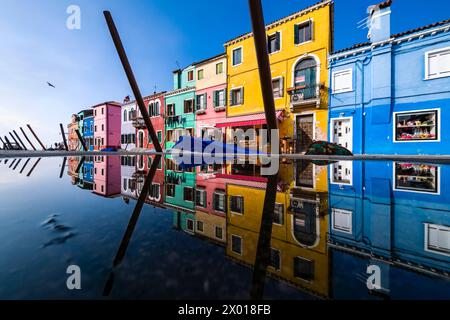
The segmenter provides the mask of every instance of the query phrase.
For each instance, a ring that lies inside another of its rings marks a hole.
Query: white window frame
[[[354,82],[353,79],[354,75],[353,74],[353,69],[351,68],[347,68],[349,69],[338,70],[340,71],[334,71],[332,74],[332,94],[338,94],[342,93],[351,92],[354,90],[353,87]],[[340,74],[348,73],[349,71],[350,73],[350,80],[351,78],[350,88],[348,89],[344,89],[336,90],[336,86],[335,77]]]
[[[231,248],[230,248],[232,253],[234,253],[234,254],[242,256],[243,254],[243,238],[240,236],[233,234],[231,234],[231,238],[230,245],[231,243]],[[233,237],[241,239],[240,246],[240,250],[241,252],[239,253],[234,251],[233,248]]]
[[[332,230],[342,233],[349,234],[353,234],[353,211],[339,208],[331,208],[331,222]],[[335,220],[334,216],[337,211],[347,214],[350,214],[351,222],[350,227],[348,231],[340,229],[341,228],[335,228],[335,223],[334,225]]]
[[[195,203],[195,190],[194,188],[189,186],[185,186],[183,189],[183,201],[189,202],[191,203]],[[193,201],[188,200],[184,199],[185,197],[185,189],[190,189],[192,190],[193,200]]]
[[[236,67],[242,64],[244,61],[243,46],[238,46],[240,47],[237,47],[233,49],[232,48],[231,59],[231,63],[232,67]],[[240,49],[241,51],[241,62],[237,64],[234,64],[234,51],[236,51]]]
[[[400,162],[396,161],[398,162],[393,162],[393,179],[392,181],[393,191],[400,192],[419,193],[423,194],[436,195],[440,195],[441,193],[441,167],[437,165],[436,164],[437,170],[436,174],[437,184],[437,192],[428,192],[426,191],[414,190],[398,189],[396,186],[396,164],[406,163],[404,162]]]
[[[267,35],[267,41],[269,37],[275,35],[277,33],[281,34],[280,35],[280,49],[271,53],[269,53],[269,56],[280,52],[282,51],[282,30],[279,30],[272,33],[268,34]],[[269,42],[267,43],[268,45],[269,47]]]
[[[350,161],[346,160],[347,161],[342,160],[337,162],[336,163],[330,164],[330,170],[329,168],[330,174],[330,183],[331,185],[346,186],[353,186],[353,175],[354,165],[354,161]],[[333,175],[333,166],[339,164],[339,162],[350,162],[352,165],[350,180],[350,182],[349,183],[339,182],[334,182]]]
[[[282,214],[282,218],[283,224],[281,224],[273,222],[274,225],[279,226],[283,226],[285,222],[285,215],[284,217],[286,210],[285,205],[282,203],[276,202],[276,205],[278,205],[282,206],[283,210]]]
[[[186,70],[186,78],[187,82],[191,82],[195,81],[196,76],[195,74],[195,70],[193,69],[188,69],[190,70]],[[189,80],[189,73],[192,72],[192,80]]]
[[[293,38],[294,40],[294,45],[297,46],[302,46],[302,45],[310,43],[314,41],[314,30],[315,26],[314,19],[312,18],[308,18],[310,19],[307,19],[295,24],[296,26],[300,26],[309,22],[311,23],[311,40],[306,41],[298,44],[295,44],[295,33]]]
[[[445,51],[449,51],[450,53],[450,47],[443,47],[445,48],[435,49],[437,50],[427,51],[425,54],[425,75],[424,80],[431,80],[441,78],[450,77],[450,72],[447,74],[442,75],[440,74],[432,76],[429,75],[429,57],[434,54]]]
[[[330,128],[330,142],[335,143],[334,130],[333,131],[335,122],[346,120],[350,120],[351,136],[352,136],[351,143],[351,150],[348,151],[354,152],[353,151],[353,146],[354,138],[353,134],[354,130],[353,123],[353,117],[341,117],[337,118],[331,118]]]
[[[222,60],[221,62],[217,62],[215,65],[215,73],[216,75],[220,75],[224,74],[224,63]],[[222,71],[221,73],[217,73],[218,64],[219,65],[221,64],[222,66]]]
[[[243,207],[243,212],[241,213],[233,211],[231,207],[231,204],[229,204],[231,214],[234,215],[244,216],[245,211],[245,207]],[[236,198],[240,198],[244,199],[241,201],[243,201],[243,205],[245,205],[245,201],[244,203],[245,197],[241,195],[230,195],[230,200],[232,196],[233,197]]]
[[[189,232],[194,232],[196,228],[195,221],[193,219],[187,218],[186,221],[186,230],[191,231]],[[193,228],[191,229],[188,228],[189,223],[187,222],[191,221],[192,223]]]
[[[429,223],[424,223],[424,249],[426,252],[430,252],[434,254],[444,255],[445,256],[449,256],[450,258],[450,254],[449,254],[432,249],[429,248],[429,240],[428,242],[429,236],[429,230],[428,232],[429,227],[434,227],[440,229],[447,230],[445,231],[450,231],[450,227],[446,226],[433,224]]]
[[[214,232],[214,236],[216,239],[223,240],[224,236],[224,228],[220,226],[215,225]],[[222,231],[222,236],[221,238],[217,237],[217,229],[221,229]]]
[[[195,112],[195,98],[187,98],[189,99],[184,99],[183,102],[183,114],[191,114]],[[185,112],[185,105],[186,101],[191,101],[192,103],[192,109],[194,109],[190,112]]]
[[[398,112],[394,112],[393,115],[393,143],[434,143],[441,142],[441,109],[439,108],[435,108],[433,109],[425,109],[411,110]],[[411,141],[407,140],[403,141],[398,141],[397,138],[397,129],[396,131],[397,122],[396,124],[397,115],[406,114],[425,112],[427,112],[428,111],[437,111],[437,118],[436,124],[438,128],[437,133],[438,139],[434,140],[415,140]]]
[[[205,224],[204,221],[200,220],[196,220],[196,222],[195,226],[196,232],[203,233],[204,233],[205,228]],[[203,230],[199,230],[198,228],[198,224],[199,222],[202,223],[203,227]]]

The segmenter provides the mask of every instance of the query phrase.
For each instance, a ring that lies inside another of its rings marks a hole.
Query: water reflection
[[[165,215],[170,215],[172,229],[187,242],[194,238],[204,254],[194,258],[186,257],[195,267],[191,275],[195,281],[205,281],[201,290],[191,290],[186,293],[175,292],[173,297],[200,298],[210,291],[208,273],[213,274],[217,292],[215,298],[230,297],[224,291],[246,291],[241,297],[254,298],[293,298],[357,299],[450,298],[450,244],[449,167],[444,165],[397,163],[383,161],[363,162],[338,162],[321,166],[310,162],[282,160],[277,177],[262,177],[253,170],[237,169],[236,165],[215,165],[183,170],[167,156],[163,158],[152,156],[105,157],[96,156],[83,158],[71,157],[63,160],[63,170],[67,164],[67,172],[73,185],[102,198],[119,199],[132,213],[120,237],[115,239],[115,252],[101,286],[102,295],[112,296],[118,286],[116,278],[124,277],[121,265],[125,260],[129,264],[137,263],[147,255],[141,251],[142,257],[137,257],[132,245],[133,241],[158,241],[161,232],[167,234],[170,228],[163,231],[145,223],[145,238],[134,235],[140,224],[142,209],[147,206],[162,209]],[[182,281],[176,270],[185,266],[176,264],[160,266],[174,271],[170,276],[162,270],[152,270],[157,274],[164,274],[166,281],[156,285],[133,278],[127,282],[129,286],[155,287],[152,295],[164,297],[170,283]],[[44,227],[58,236],[48,242],[51,247],[67,245],[75,234],[72,227],[62,230],[66,225],[58,222],[60,216],[51,216],[52,222]],[[275,209],[272,213],[263,209],[266,193],[275,197]],[[182,255],[187,250],[181,243],[175,251],[159,253],[172,257]],[[372,270],[379,270],[379,283],[370,286]],[[223,253],[212,260],[208,248],[219,248]],[[239,265],[240,271],[232,275],[218,266],[225,266],[231,270]],[[202,264],[213,267],[204,271]],[[3,170],[12,163],[2,163]],[[239,279],[239,286],[229,278]]]

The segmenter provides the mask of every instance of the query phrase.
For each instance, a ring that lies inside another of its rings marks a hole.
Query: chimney
[[[375,43],[390,39],[391,35],[390,20],[392,0],[388,0],[378,4],[370,6],[368,9],[369,18],[368,16],[368,25],[369,29],[368,38],[371,42],[371,43]]]

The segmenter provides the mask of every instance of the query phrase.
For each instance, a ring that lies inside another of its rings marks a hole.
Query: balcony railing
[[[130,119],[132,122],[133,127],[138,128],[145,128],[146,126],[145,121],[142,116],[135,111],[130,113]]]
[[[290,99],[292,105],[296,105],[303,104],[315,101],[320,100],[321,94],[321,90],[325,89],[325,86],[322,84],[314,84],[316,85],[303,86],[299,86],[287,89],[287,91],[291,98]]]

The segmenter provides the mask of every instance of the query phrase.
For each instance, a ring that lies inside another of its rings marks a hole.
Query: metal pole
[[[81,135],[78,129],[75,130],[75,131],[77,135],[79,140],[81,143],[83,147],[84,151],[88,151],[84,139]]]
[[[9,133],[16,145],[21,151],[22,149],[22,147],[15,138],[11,132],[9,132]]]
[[[33,172],[37,165],[41,160],[41,158],[38,158],[38,159],[33,166],[30,171],[27,175],[27,177],[30,177],[32,173]]]
[[[142,116],[143,116],[144,120],[150,136],[153,142],[156,152],[163,152],[157,136],[150,119],[137,83],[135,78],[130,64],[128,59],[119,34],[117,30],[110,12],[108,11],[104,11],[104,15],[112,38],[126,74],[134,95]]]
[[[249,0],[249,7],[251,16],[254,40],[257,59],[265,113],[267,124],[269,131],[278,129],[277,119],[276,118],[270,64],[267,47],[266,34],[262,5],[260,0]],[[277,190],[277,174],[268,177],[260,228],[254,269],[251,289],[250,294],[251,298],[259,300],[263,298],[267,268],[270,262],[270,251],[272,234],[273,220]]]
[[[65,134],[63,124],[60,123],[60,128],[63,139],[64,145],[67,152],[69,150]]]
[[[20,129],[22,133],[25,137],[29,144],[32,146],[33,150],[37,151],[36,150],[36,149],[30,140],[25,133],[25,132],[21,126]]]
[[[28,158],[20,172],[20,174],[22,174],[28,164],[31,159],[29,158]]]
[[[14,129],[13,132],[23,147],[24,150],[28,150],[23,142],[20,138],[20,137]]]
[[[41,146],[43,150],[46,150],[45,146],[43,144],[34,131],[28,123],[27,126],[35,138]]]

